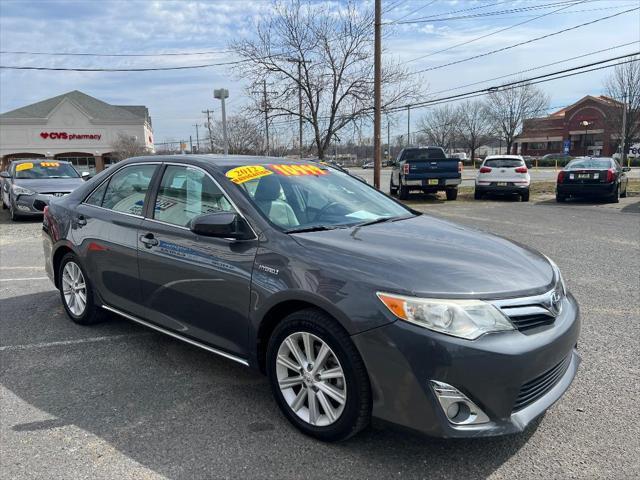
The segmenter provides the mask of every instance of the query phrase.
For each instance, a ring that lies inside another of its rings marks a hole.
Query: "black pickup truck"
[[[447,158],[444,151],[441,147],[418,147],[414,148],[406,148],[401,151],[393,165],[390,181],[390,193],[394,195],[398,194],[400,199],[407,199],[411,190],[420,190],[426,193],[434,193],[438,191],[445,191],[447,200],[456,200],[458,191],[458,186],[461,182],[462,164],[458,158]]]

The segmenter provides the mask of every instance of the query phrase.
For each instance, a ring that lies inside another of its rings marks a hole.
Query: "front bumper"
[[[48,205],[52,198],[55,198],[67,194],[67,192],[58,194],[50,194],[38,193],[31,195],[22,195],[12,196],[11,201],[13,207],[16,213],[23,216],[28,216],[26,215],[34,216],[43,215],[44,207]]]
[[[556,402],[568,388],[576,374],[580,359],[576,351],[580,324],[578,307],[572,296],[564,298],[562,312],[551,325],[533,333],[523,333],[519,331],[486,334],[473,342],[441,334],[401,321],[370,330],[352,337],[368,369],[373,393],[373,417],[437,437],[466,437],[499,435],[519,432]],[[483,410],[489,418],[490,422],[474,425],[458,426],[449,422],[429,384],[431,380],[447,383],[458,389]],[[521,387],[566,359],[566,369],[551,388],[533,402],[518,411],[514,409]]]

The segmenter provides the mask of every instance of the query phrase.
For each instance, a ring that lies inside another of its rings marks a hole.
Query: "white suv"
[[[485,194],[520,195],[523,201],[529,201],[530,189],[530,177],[528,169],[522,156],[516,155],[494,155],[486,157],[481,166],[475,181],[475,188],[474,199],[480,199]]]

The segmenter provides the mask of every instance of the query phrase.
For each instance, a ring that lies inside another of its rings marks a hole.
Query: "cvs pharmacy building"
[[[116,149],[118,141],[123,137],[134,138],[140,147],[147,149],[150,153],[154,151],[151,119],[146,106],[111,105],[78,91],[73,91],[14,110],[0,114],[0,170],[6,169],[11,160],[19,158],[43,158],[70,161],[81,171],[97,172],[116,161]]]

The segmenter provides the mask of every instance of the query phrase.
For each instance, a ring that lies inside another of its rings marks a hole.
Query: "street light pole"
[[[374,187],[380,190],[381,153],[381,0],[375,0],[374,42]]]
[[[584,156],[586,157],[588,152],[587,149],[587,142],[588,128],[590,124],[591,126],[591,122],[587,121],[586,119],[579,123],[585,128],[584,145]]]
[[[228,155],[228,146],[227,125],[226,120],[225,99],[229,97],[229,91],[226,89],[215,89],[214,92],[214,98],[221,100],[221,110],[223,131],[224,153],[225,156]]]
[[[195,124],[196,134],[196,142],[197,152],[200,153],[199,136],[199,124]]]

